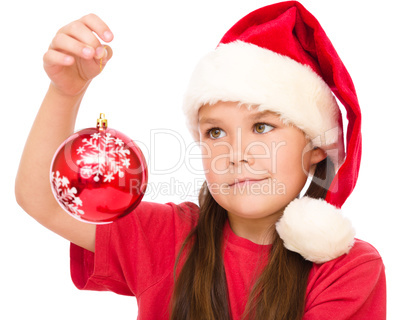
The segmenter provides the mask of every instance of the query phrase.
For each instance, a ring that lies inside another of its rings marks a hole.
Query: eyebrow
[[[265,116],[275,114],[271,111],[269,110],[265,110],[252,115],[251,115],[247,117],[248,119],[254,121],[259,119]],[[199,124],[209,123],[212,124],[217,124],[222,122],[222,120],[213,118],[209,118],[201,117],[203,118],[199,119]]]

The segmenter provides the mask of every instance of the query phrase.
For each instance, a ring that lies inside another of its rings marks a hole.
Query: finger
[[[110,29],[105,22],[96,15],[94,14],[89,14],[78,20],[85,24],[88,28],[97,34],[103,41],[108,42],[112,41],[114,36]]]
[[[57,65],[62,66],[69,66],[73,64],[75,59],[71,56],[61,52],[54,50],[50,49],[44,54],[43,58],[43,62],[45,66],[53,66]]]
[[[105,47],[106,51],[106,60],[108,61],[112,58],[113,54],[113,51],[111,47],[106,45]]]
[[[74,55],[88,60],[94,57],[95,51],[94,47],[89,46],[84,43],[77,40],[64,33],[58,33],[53,39],[50,46],[51,49],[63,52],[70,55]]]
[[[95,56],[98,60],[102,59],[103,64],[104,64],[109,60],[112,58],[113,54],[112,48],[110,46],[106,45],[102,45],[95,50]]]
[[[113,52],[110,46],[105,45],[105,46],[97,48],[97,53],[95,53],[102,57],[98,59],[98,63],[100,66],[100,71],[102,71],[108,62],[112,57],[113,56]],[[99,54],[98,52],[99,49]],[[100,52],[101,51],[103,52]]]
[[[74,21],[61,29],[58,33],[63,33],[73,38],[78,41],[95,49],[101,45],[100,41],[98,39],[94,34],[83,22],[79,21]]]

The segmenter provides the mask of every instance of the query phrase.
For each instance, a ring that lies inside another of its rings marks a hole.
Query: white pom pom
[[[305,259],[317,263],[323,263],[334,259],[344,254],[349,252],[354,242],[355,231],[350,221],[341,212],[341,210],[321,199],[314,199],[307,197],[294,200],[286,207],[283,215],[276,225],[276,229],[284,244],[287,249],[301,254]]]

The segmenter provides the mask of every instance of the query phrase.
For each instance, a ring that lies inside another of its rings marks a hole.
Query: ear
[[[320,162],[326,158],[327,156],[326,152],[322,149],[318,147],[315,147],[312,151],[311,157],[310,161],[311,165],[314,165]]]

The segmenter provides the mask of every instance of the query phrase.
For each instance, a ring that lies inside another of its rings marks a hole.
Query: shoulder
[[[382,263],[382,259],[379,253],[375,247],[369,243],[359,239],[355,239],[354,243],[352,247],[348,253],[341,256],[333,260],[326,263],[329,267],[331,265],[340,267],[347,265],[351,268],[356,267],[362,264],[373,262]]]
[[[155,221],[160,220],[166,221],[172,218],[188,219],[190,220],[198,218],[199,208],[195,203],[189,202],[184,202],[177,204],[172,202],[164,203],[160,203],[144,201],[141,201],[137,207],[129,214],[122,219],[137,219],[146,220],[150,219]]]
[[[386,285],[384,264],[380,255],[376,249],[370,244],[356,238],[354,244],[349,253],[322,264],[313,264],[309,277],[306,294],[306,309],[309,315],[306,319],[384,319],[385,309]],[[339,310],[343,310],[343,315],[338,314]]]
[[[317,291],[317,293],[323,290],[326,291],[330,288],[337,288],[341,291],[347,288],[360,288],[364,287],[375,286],[377,282],[385,280],[384,273],[384,265],[381,257],[377,250],[370,244],[359,239],[355,239],[354,245],[348,253],[337,258],[322,264],[313,264],[309,277],[308,289],[311,291]]]
[[[111,224],[112,234],[120,235],[125,234],[136,238],[135,241],[141,236],[154,239],[165,239],[169,235],[175,235],[178,239],[185,237],[198,222],[199,208],[195,203],[189,202],[183,202],[178,204],[171,202],[165,203],[161,203],[142,201],[132,212]]]
[[[177,219],[191,224],[198,221],[199,207],[195,203],[189,202],[184,202],[177,204],[172,202],[164,203],[165,204],[152,202],[142,201],[137,207],[129,216],[131,216],[131,219],[139,219],[143,221],[150,220],[154,223],[161,221],[165,223],[171,220]]]
[[[312,273],[321,273],[331,271],[331,273],[336,272],[340,272],[344,273],[356,268],[362,268],[366,265],[371,265],[369,266],[377,265],[378,267],[382,267],[383,263],[380,255],[376,248],[369,243],[359,239],[355,239],[354,244],[348,253],[341,256],[337,258],[322,264],[314,264],[313,266]],[[372,268],[369,269],[373,270]]]
[[[350,255],[349,256],[350,258],[357,257],[370,260],[371,259],[381,259],[381,257],[379,253],[375,247],[369,243],[365,241],[359,239],[355,239],[354,244],[349,252],[346,256]]]

